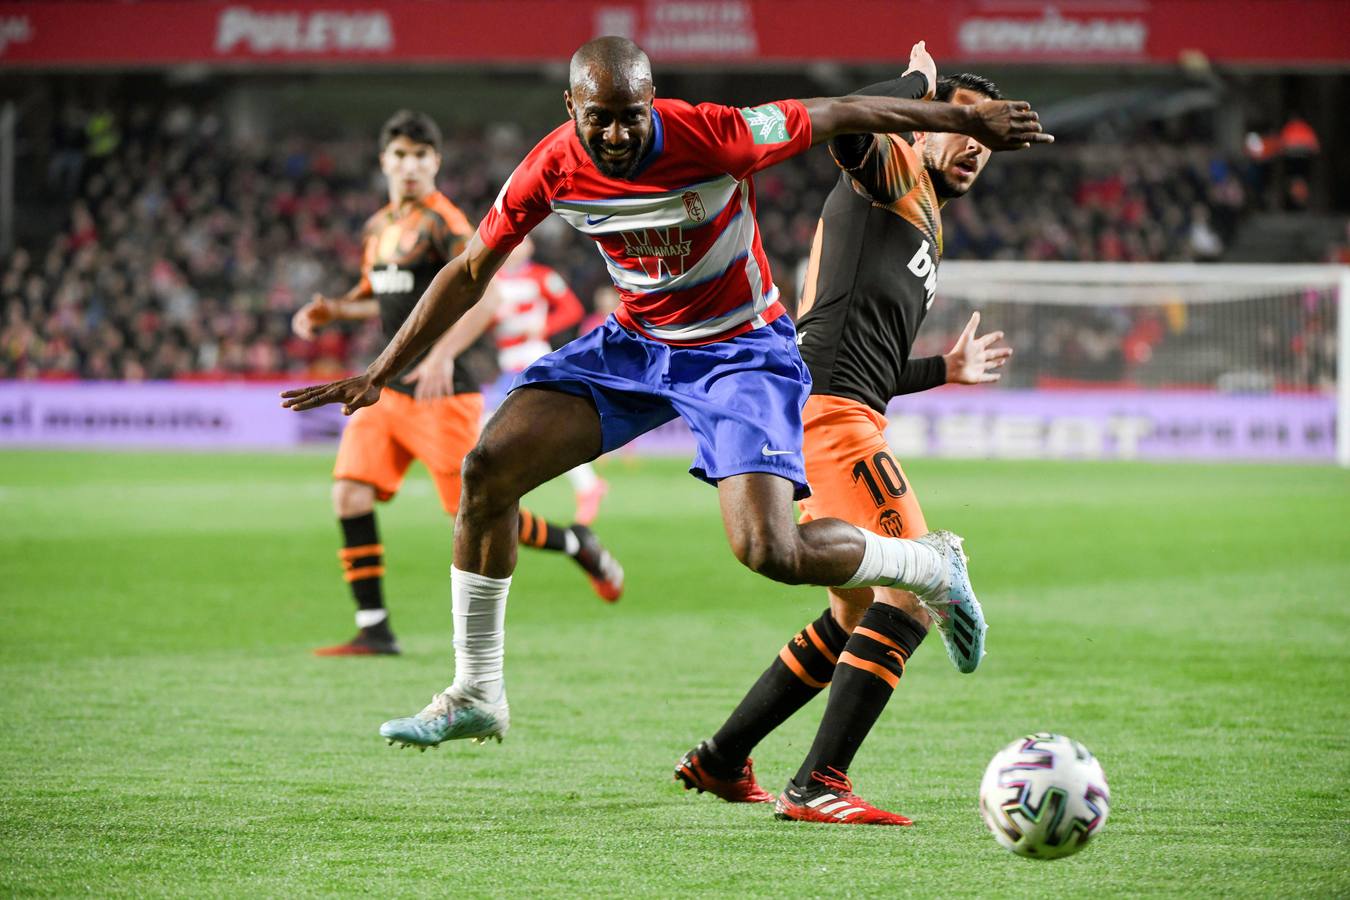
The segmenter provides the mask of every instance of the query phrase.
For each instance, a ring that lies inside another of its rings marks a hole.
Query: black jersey
[[[386,340],[392,339],[409,315],[434,276],[456,253],[460,245],[473,231],[462,211],[440,192],[434,193],[407,206],[389,204],[369,219],[364,229],[363,284],[379,305],[382,330]],[[469,366],[455,365],[453,385],[454,393],[476,393],[480,387]],[[413,394],[415,385],[403,381],[404,376],[425,357],[425,352],[387,382],[386,387],[407,394]]]
[[[827,199],[814,237],[797,324],[801,354],[813,377],[812,393],[854,398],[883,414],[892,396],[924,390],[945,383],[945,366],[941,356],[910,360],[912,345],[934,295],[942,245],[940,203],[926,169],[905,136],[892,134],[846,136],[831,143],[831,152],[843,172]]]

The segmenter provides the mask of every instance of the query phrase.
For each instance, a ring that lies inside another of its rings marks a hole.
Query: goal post
[[[973,310],[982,312],[981,333],[1001,329],[1016,352],[998,386],[954,387],[896,398],[888,412],[897,449],[912,455],[1299,461],[1350,464],[1350,316],[1342,313],[1350,293],[1350,266],[1314,265],[1075,263],[1015,261],[950,261],[941,266],[936,296],[913,352],[918,356],[945,352]]]

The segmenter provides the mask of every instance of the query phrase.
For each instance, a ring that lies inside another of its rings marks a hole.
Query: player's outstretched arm
[[[878,96],[917,100],[930,100],[934,98],[937,81],[936,63],[928,52],[924,40],[912,46],[908,68],[900,77],[861,88],[852,94],[863,96]],[[858,167],[866,157],[877,136],[871,133],[849,133],[835,136],[830,143],[831,154],[842,167],[849,169]]]
[[[347,415],[375,402],[383,385],[406,367],[480,300],[493,276],[504,261],[505,255],[488,248],[475,233],[463,252],[448,263],[438,272],[406,320],[385,349],[363,374],[327,384],[282,392],[283,407],[302,410],[341,402]]]
[[[855,95],[801,100],[811,120],[813,146],[843,134],[857,133],[948,132],[967,134],[993,150],[1020,150],[1036,144],[1053,142],[1053,137],[1042,131],[1037,114],[1026,101],[988,100],[973,104],[956,104],[878,96]]]
[[[295,334],[305,340],[312,340],[317,330],[335,321],[365,319],[379,315],[379,302],[370,298],[364,281],[340,298],[331,298],[315,293],[309,302],[296,311],[292,320],[292,328]]]
[[[418,400],[429,400],[453,395],[455,360],[491,327],[501,301],[500,290],[490,281],[483,297],[440,337],[420,363],[404,377],[404,383],[415,383],[414,398]]]
[[[996,346],[1004,336],[1002,330],[983,335],[976,335],[981,315],[977,310],[972,315],[951,349],[940,356],[907,359],[895,388],[896,396],[926,391],[947,384],[980,384],[998,382],[1001,378],[1000,370],[1014,354],[1012,348],[1006,345]]]

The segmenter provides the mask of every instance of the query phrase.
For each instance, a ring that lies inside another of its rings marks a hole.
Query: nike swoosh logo
[[[593,217],[588,214],[585,218],[585,224],[589,226],[597,225],[613,217],[614,214],[610,214],[602,217]]]
[[[792,454],[795,451],[787,450],[772,450],[766,443],[761,449],[762,456],[769,457],[780,455]]]

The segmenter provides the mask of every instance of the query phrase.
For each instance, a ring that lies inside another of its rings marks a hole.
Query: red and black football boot
[[[569,527],[580,541],[580,548],[573,558],[586,573],[596,594],[605,601],[611,603],[616,602],[622,595],[624,584],[624,572],[622,567],[612,555],[599,541],[591,530],[584,525],[574,524]]]
[[[327,657],[346,656],[399,655],[401,650],[393,634],[387,627],[382,629],[377,626],[370,628],[361,628],[354,638],[343,644],[319,648],[313,651],[316,656]]]
[[[683,756],[675,768],[675,778],[683,784],[685,790],[696,790],[700,793],[709,792],[730,803],[753,803],[774,802],[774,797],[757,784],[753,771],[752,760],[748,757],[741,766],[730,771],[712,771],[704,761],[708,755],[705,741]]]
[[[853,793],[851,781],[844,773],[830,767],[828,775],[813,771],[810,784],[803,788],[790,781],[784,792],[776,801],[775,814],[779,819],[821,823],[842,824],[909,826],[914,824],[909,818],[877,808]]]

